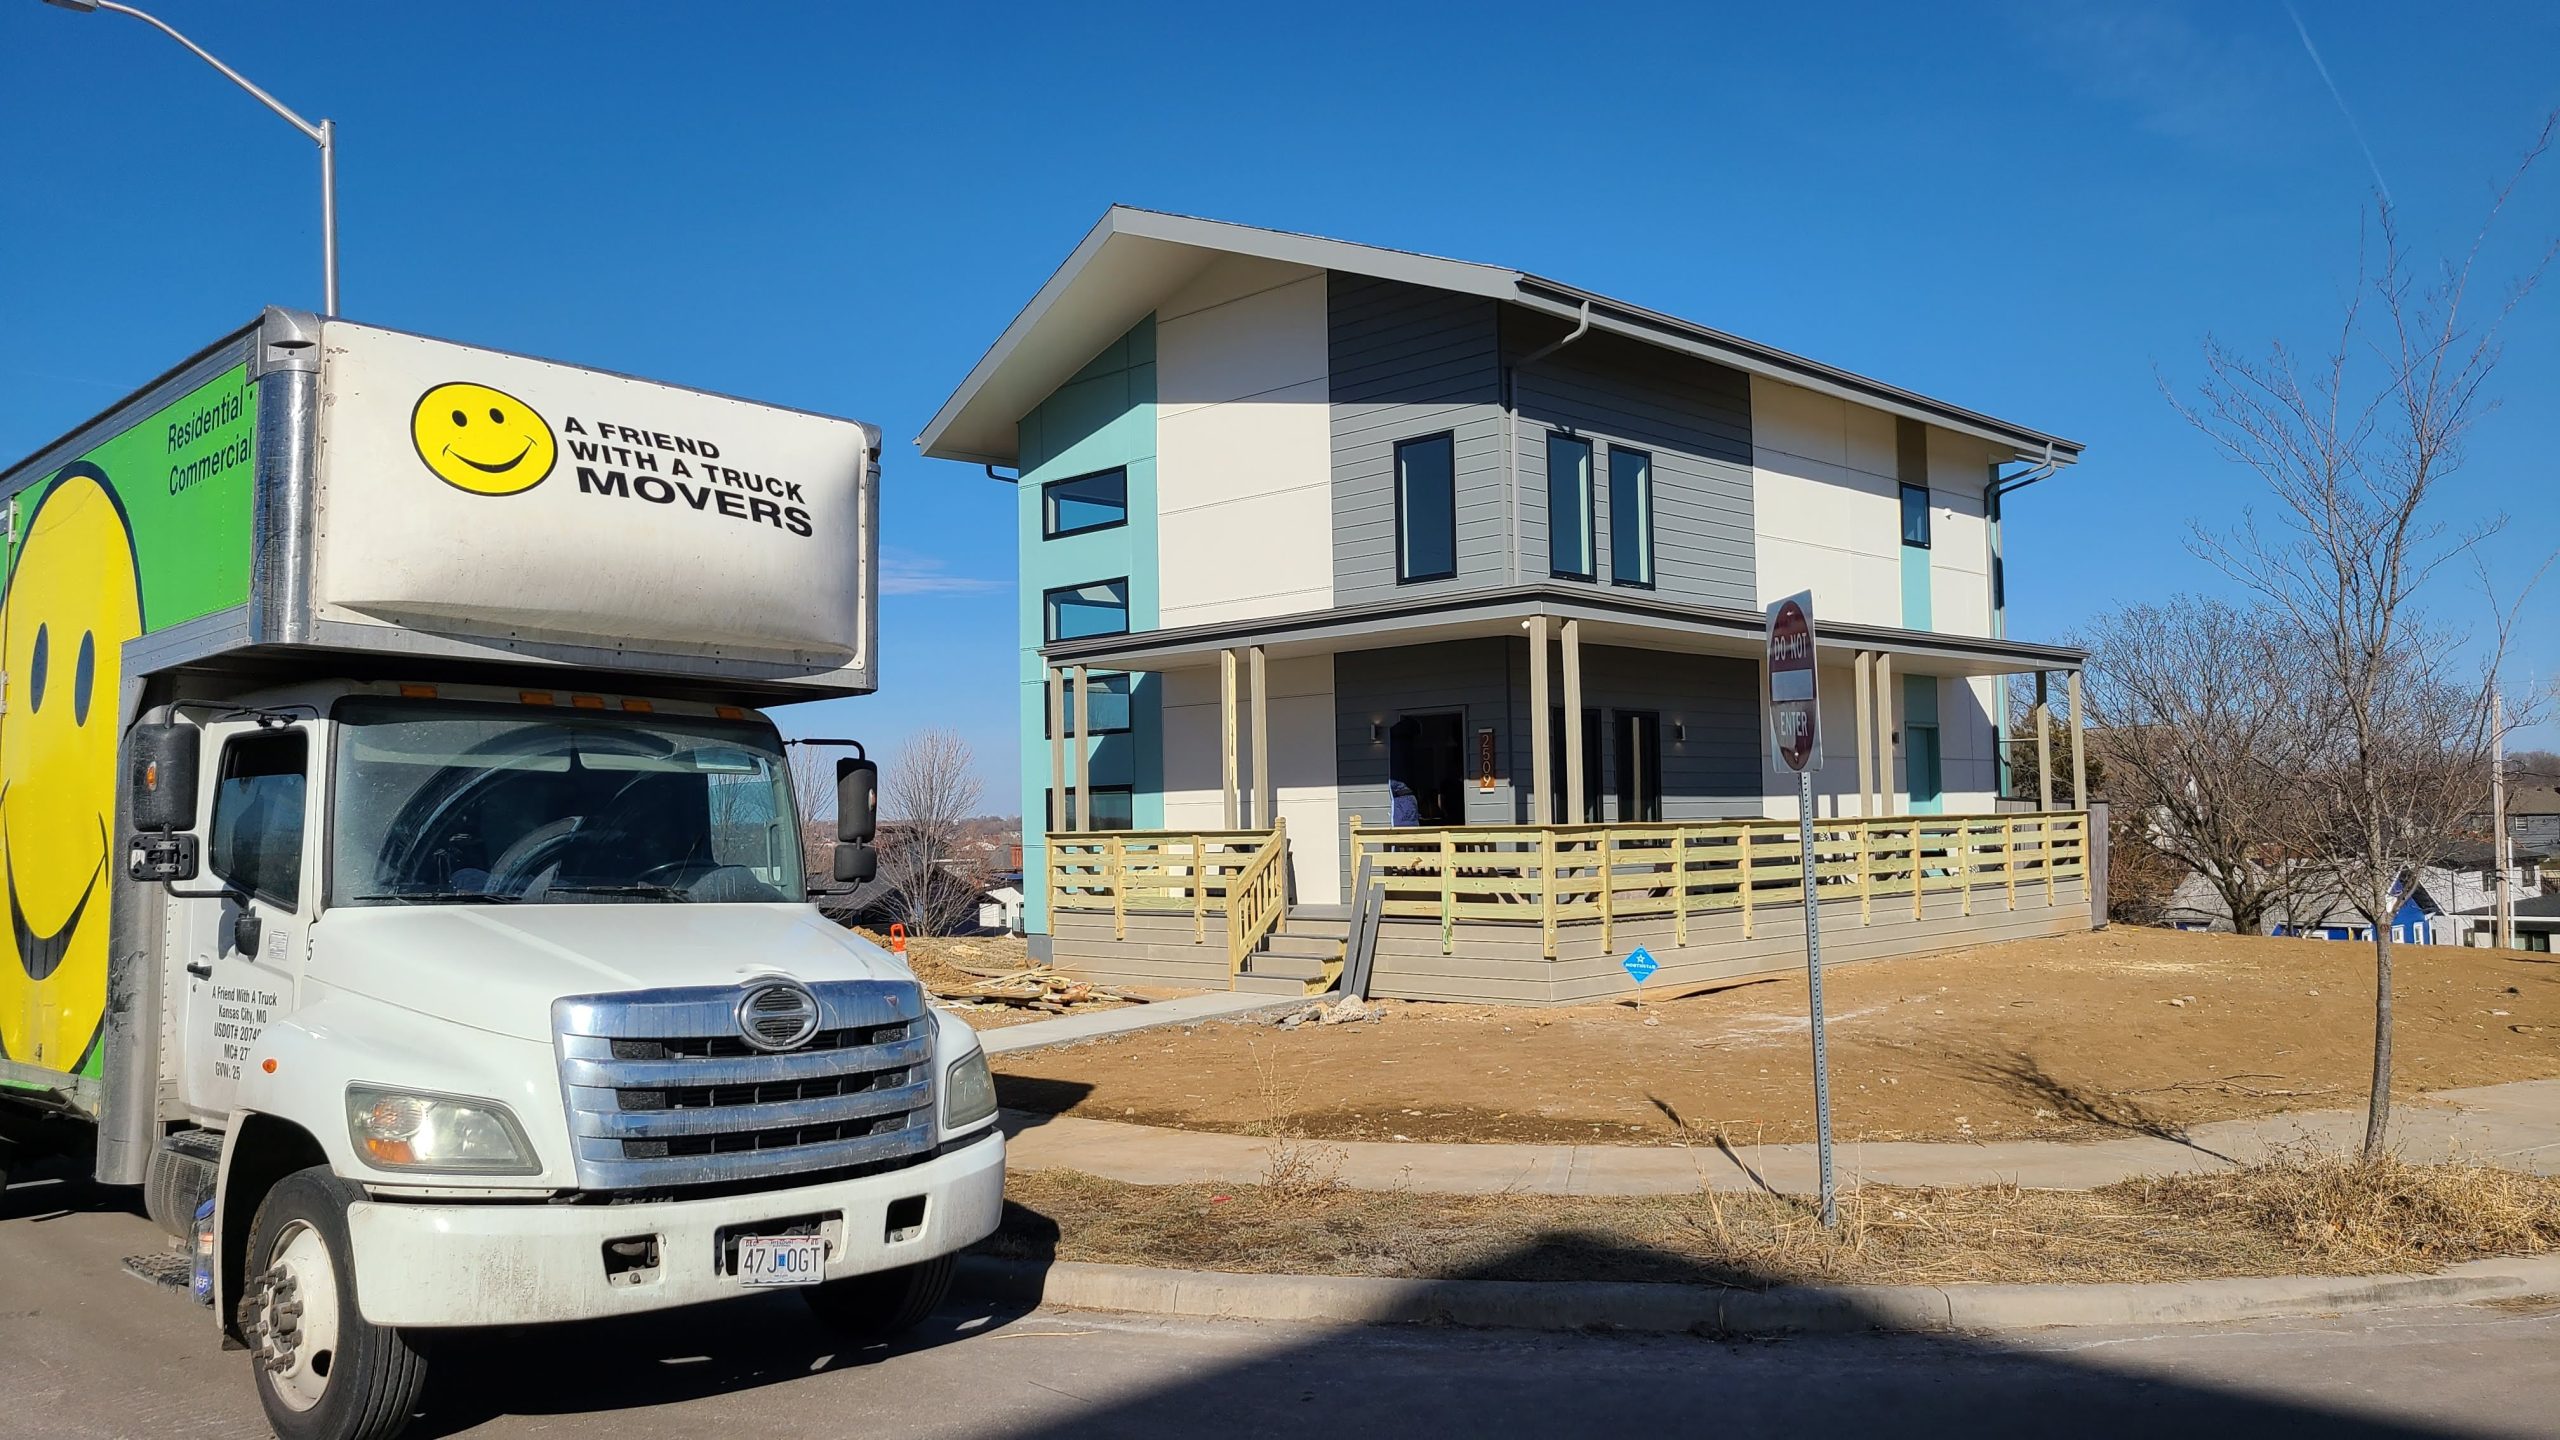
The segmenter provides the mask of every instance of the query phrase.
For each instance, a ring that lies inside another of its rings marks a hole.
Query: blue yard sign
[[[1622,967],[1640,987],[1660,969],[1659,962],[1652,957],[1647,949],[1639,946],[1622,961]]]

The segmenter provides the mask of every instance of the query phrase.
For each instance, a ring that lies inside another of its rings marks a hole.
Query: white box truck
[[[873,690],[878,432],[867,425],[284,310],[272,310],[0,477],[9,570],[0,612],[0,873],[14,955],[0,962],[0,1116],[18,1137],[93,1127],[99,1180],[144,1187],[145,1209],[173,1234],[200,1237],[222,1337],[249,1352],[255,1389],[279,1435],[341,1438],[391,1435],[410,1417],[434,1331],[630,1314],[798,1284],[821,1320],[878,1333],[914,1324],[947,1292],[953,1256],[999,1221],[1004,1151],[982,1050],[898,962],[810,906],[786,743],[755,706]],[[872,773],[838,761],[834,873],[868,875]]]

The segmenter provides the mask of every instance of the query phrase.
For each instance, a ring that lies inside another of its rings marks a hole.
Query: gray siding
[[[1656,594],[1691,603],[1757,608],[1752,487],[1752,437],[1747,375],[1607,333],[1592,333],[1513,375],[1519,422],[1523,572],[1533,579],[1549,575],[1545,439],[1552,428],[1593,440],[1598,584],[1612,582],[1607,448],[1618,443],[1650,452],[1653,472]],[[1515,309],[1504,322],[1505,359],[1513,361],[1569,333],[1565,323]]]
[[[1343,817],[1358,815],[1365,827],[1386,827],[1393,821],[1388,792],[1390,745],[1372,738],[1372,725],[1391,725],[1403,715],[1462,712],[1462,737],[1470,765],[1478,729],[1495,730],[1499,770],[1493,790],[1481,790],[1471,778],[1464,788],[1467,823],[1510,824],[1530,821],[1531,737],[1527,640],[1483,638],[1428,646],[1345,652],[1335,656],[1338,779]],[[1585,783],[1600,798],[1603,819],[1617,820],[1614,711],[1646,711],[1660,718],[1665,820],[1747,817],[1761,814],[1758,669],[1749,661],[1585,645],[1582,652],[1584,709],[1599,712],[1602,765]],[[1562,735],[1562,672],[1551,641],[1551,720]],[[1686,740],[1673,740],[1673,725],[1685,726]],[[1564,779],[1559,770],[1552,781],[1562,794]]]
[[[1328,280],[1335,604],[1348,605],[1405,593],[1445,592],[1509,582],[1508,513],[1502,488],[1503,439],[1497,306],[1490,300],[1337,272]],[[1398,586],[1392,451],[1397,440],[1454,431],[1457,499],[1457,575],[1450,580]]]

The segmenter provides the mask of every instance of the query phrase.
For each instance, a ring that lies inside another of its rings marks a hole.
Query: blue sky
[[[882,693],[790,713],[786,725],[882,738],[949,724],[976,745],[993,802],[1013,794],[1010,491],[968,467],[919,460],[908,441],[1006,321],[1113,200],[1495,262],[1556,276],[2085,441],[2087,460],[2011,509],[2012,633],[2045,639],[2118,602],[2225,584],[2184,547],[2190,521],[2227,528],[2255,493],[2166,407],[2156,377],[2193,381],[2201,337],[2318,344],[2353,273],[2360,215],[2380,174],[2422,245],[2456,248],[2560,88],[2560,9],[2525,3],[2432,7],[2299,1],[2334,97],[2282,3],[1795,6],[940,6],[464,3],[381,6],[159,0],[158,11],[299,108],[340,122],[344,308],[354,318],[874,420],[888,432]],[[20,456],[267,303],[318,304],[316,165],[308,145],[167,40],[132,21],[4,0],[0,18],[0,452]],[[2490,416],[2445,504],[2448,521],[2511,513],[2491,568],[2512,586],[2560,541],[2560,284],[2515,321]],[[2504,276],[2560,229],[2560,157],[2530,184],[2485,264]],[[2539,684],[2560,669],[2560,581],[2549,583],[2512,680]],[[2437,597],[2447,611],[2478,603],[2461,581]]]

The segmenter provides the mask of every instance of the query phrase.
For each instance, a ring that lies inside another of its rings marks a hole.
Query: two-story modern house
[[[2090,924],[2086,826],[2076,811],[2002,809],[2003,675],[2063,673],[2076,700],[2080,651],[2009,640],[2001,583],[2000,496],[2077,460],[2077,443],[1514,269],[1114,207],[1007,328],[918,439],[927,456],[979,463],[1019,490],[1022,760],[1029,926],[1060,965],[1130,982],[1318,986],[1331,980],[1364,865],[1385,910],[1374,992],[1546,1002],[1625,989],[1615,957],[1644,942],[1675,984],[1766,967],[1800,951],[1793,775],[1773,755],[1762,719],[1763,606],[1798,590],[1814,595],[1824,696],[1823,897],[1864,937],[1839,954],[1893,953]],[[2041,777],[2078,761],[2074,722]]]

